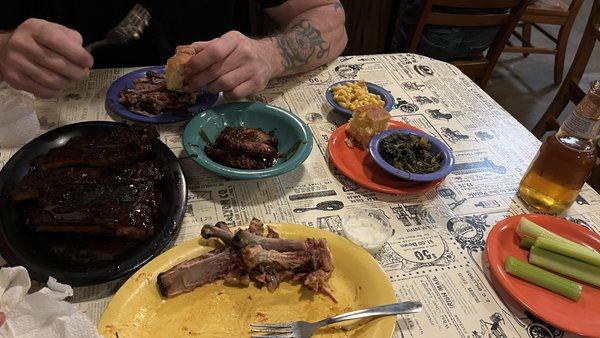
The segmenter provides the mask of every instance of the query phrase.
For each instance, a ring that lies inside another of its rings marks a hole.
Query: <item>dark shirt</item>
[[[0,30],[12,30],[28,18],[40,18],[63,25],[76,30],[82,34],[85,45],[103,39],[107,32],[122,20],[136,2],[140,3],[150,12],[152,19],[140,38],[122,46],[109,46],[96,49],[93,54],[96,68],[156,65],[163,64],[173,53],[176,46],[199,41],[206,41],[218,37],[231,30],[237,30],[246,34],[250,33],[250,17],[253,1],[243,0],[149,0],[142,1],[128,0],[16,0],[3,2],[0,14]],[[262,8],[274,7],[286,1],[285,0],[258,0]]]
[[[451,61],[450,60],[474,58],[487,49],[491,45],[499,31],[499,27],[457,27],[433,25],[426,25],[423,31],[421,39],[417,48],[417,53],[441,60]],[[399,42],[400,40],[401,50],[407,49],[410,39],[421,13],[425,0],[408,0],[404,18],[401,28]],[[498,13],[506,10],[501,9],[487,9],[483,10],[475,9],[451,8],[442,8],[439,10],[449,13],[459,14],[492,13]]]

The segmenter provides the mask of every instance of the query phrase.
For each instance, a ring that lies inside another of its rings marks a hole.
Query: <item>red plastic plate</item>
[[[519,247],[519,239],[515,232],[520,218],[524,216],[539,225],[561,236],[588,246],[600,252],[600,236],[582,226],[558,217],[543,215],[517,215],[502,220],[492,229],[487,239],[487,255],[490,265],[491,273],[505,291],[524,307],[541,319],[554,326],[564,330],[588,337],[600,337],[600,288],[580,282],[583,286],[583,292],[581,298],[576,302],[506,273],[504,269],[504,259],[510,255],[527,262],[528,252]]]
[[[375,191],[393,194],[418,194],[426,192],[434,188],[442,182],[443,178],[435,181],[423,183],[419,182],[413,182],[401,179],[388,173],[379,166],[373,159],[368,151],[357,148],[351,148],[345,143],[346,135],[345,131],[348,124],[344,124],[336,129],[332,134],[328,142],[328,147],[331,158],[335,166],[347,177],[356,183],[364,187]],[[400,129],[419,130],[419,129],[405,123],[399,121],[391,120],[387,129]]]

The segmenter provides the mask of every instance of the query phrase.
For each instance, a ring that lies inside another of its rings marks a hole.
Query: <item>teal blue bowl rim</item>
[[[199,114],[189,121],[185,128],[182,140],[183,146],[185,150],[196,163],[208,170],[225,177],[245,180],[260,179],[277,176],[288,172],[298,167],[307,159],[311,152],[313,147],[313,135],[307,124],[294,114],[281,108],[259,102],[232,102],[209,108]],[[195,147],[190,145],[190,138],[198,134],[200,128],[199,125],[204,115],[212,111],[218,112],[219,109],[240,106],[249,106],[254,104],[260,104],[275,110],[289,118],[293,124],[299,126],[306,141],[306,144],[301,144],[292,157],[280,165],[264,169],[256,170],[247,170],[228,167],[212,161],[205,153],[203,148]]]

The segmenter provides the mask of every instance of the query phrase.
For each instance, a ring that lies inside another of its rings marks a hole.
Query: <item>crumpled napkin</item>
[[[0,81],[0,147],[14,147],[23,145],[37,135],[40,129],[40,124],[34,108],[34,96],[29,93],[11,88],[4,82]]]
[[[34,111],[34,95],[26,92],[14,89],[4,82],[0,81],[0,126],[6,126],[11,124]]]
[[[0,268],[0,312],[6,313],[6,322],[0,328],[0,337],[29,337],[34,338],[69,337],[100,337],[96,328],[85,314],[80,311],[73,305],[65,301],[65,298],[73,295],[73,289],[68,285],[58,283],[55,278],[49,277],[46,287],[32,294],[27,294],[31,286],[31,282],[27,270],[23,267]]]

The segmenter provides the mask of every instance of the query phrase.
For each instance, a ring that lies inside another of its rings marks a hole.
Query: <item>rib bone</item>
[[[201,233],[202,237],[206,239],[213,238],[213,237],[218,238],[226,245],[230,245],[233,237],[232,233],[224,222],[219,222],[213,226],[208,224],[203,226]]]
[[[247,230],[239,230],[233,237],[231,244],[236,250],[240,250],[247,246],[259,245],[266,250],[273,250],[281,252],[306,251],[305,241],[297,239],[265,238],[267,237],[258,236],[253,234]]]
[[[219,279],[224,279],[225,283],[229,285],[248,286],[251,281],[259,288],[265,287],[271,292],[275,291],[282,281],[302,282],[305,287],[330,297],[333,301],[337,302],[327,283],[334,268],[334,264],[332,256],[325,239],[309,238],[305,240],[263,237],[264,229],[262,222],[257,219],[253,219],[249,230],[240,230],[233,234],[224,222],[220,222],[214,225],[204,225],[201,233],[204,238],[218,237],[225,243],[226,247],[223,251],[216,250],[179,264],[158,276],[158,283],[162,296],[169,297],[184,292],[188,292],[201,285]],[[279,237],[275,231],[268,227],[267,236]]]
[[[221,278],[226,275],[230,267],[234,262],[230,249],[226,248],[225,250],[209,257],[205,255],[186,261],[158,275],[157,280],[161,294],[166,297],[170,297],[185,292],[189,292],[199,286]]]

